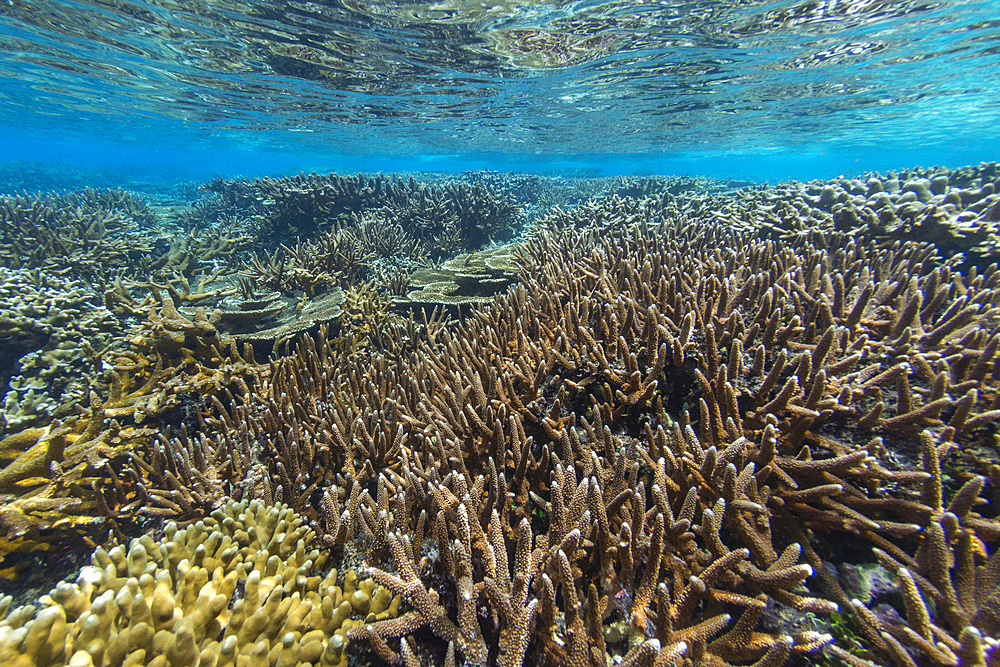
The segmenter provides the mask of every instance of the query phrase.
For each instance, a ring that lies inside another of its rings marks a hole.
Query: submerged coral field
[[[170,193],[86,189],[0,196],[0,382],[0,655],[11,665],[636,665],[1000,665],[1000,268],[1000,165],[986,163],[771,186],[682,177],[559,178],[489,172],[222,179]]]

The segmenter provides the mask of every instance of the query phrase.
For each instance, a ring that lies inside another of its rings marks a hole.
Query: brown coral
[[[415,609],[399,620],[352,630],[383,656],[405,650],[390,643],[424,628],[471,662],[489,662],[489,642],[501,641],[498,661],[584,662],[605,652],[639,663],[656,654],[776,665],[790,653],[816,650],[832,641],[830,635],[793,627],[768,634],[758,627],[765,606],[776,603],[797,613],[827,613],[838,605],[802,587],[815,569],[800,557],[814,536],[841,531],[911,544],[932,513],[904,493],[941,474],[901,469],[886,449],[922,432],[942,445],[975,430],[992,412],[992,364],[980,363],[992,338],[995,270],[966,283],[961,274],[934,261],[933,248],[917,244],[883,247],[852,241],[835,254],[805,243],[786,247],[720,227],[646,224],[595,240],[586,233],[538,237],[520,252],[527,281],[404,357],[395,356],[403,341],[360,371],[353,355],[341,355],[325,341],[308,342],[235,412],[219,416],[224,435],[205,450],[242,452],[244,469],[276,482],[255,487],[232,480],[225,492],[264,493],[322,517],[328,543],[338,548],[363,535],[373,576],[409,601]],[[504,555],[528,549],[519,584],[513,581]],[[980,540],[992,540],[991,521],[968,514]],[[968,393],[972,376],[985,383],[982,393]],[[311,498],[324,487],[327,500],[318,507]]]
[[[144,495],[130,509],[194,520],[223,495],[286,502],[323,528],[323,543],[337,554],[364,558],[367,573],[411,606],[400,618],[369,622],[347,633],[382,659],[413,664],[442,658],[474,664],[586,664],[616,659],[625,664],[782,664],[789,656],[826,649],[846,660],[903,664],[988,662],[996,644],[994,557],[1000,529],[983,502],[998,474],[989,464],[960,457],[963,446],[989,447],[998,413],[999,272],[995,266],[966,270],[940,256],[933,244],[893,241],[831,228],[791,234],[747,228],[759,206],[736,224],[721,224],[709,200],[615,200],[544,219],[514,252],[523,282],[470,309],[460,323],[413,317],[406,326],[380,326],[376,344],[362,347],[321,333],[301,338],[236,398],[220,394],[195,426],[137,446],[122,477]],[[832,563],[877,558],[898,580],[899,596],[877,609],[841,591]],[[825,615],[837,609],[862,627],[864,658],[852,654]]]

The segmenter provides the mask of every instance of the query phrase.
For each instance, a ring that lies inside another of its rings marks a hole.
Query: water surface
[[[301,156],[400,156],[534,165],[577,157],[582,165],[604,165],[622,155],[622,171],[665,156],[711,171],[714,162],[748,156],[804,169],[814,161],[858,166],[983,160],[995,154],[1000,92],[991,82],[1000,79],[1000,9],[989,0],[665,0],[661,2],[443,2],[241,1],[7,0],[0,6],[0,123],[10,140],[28,140],[17,158],[38,150],[43,137],[59,145],[95,141],[87,156],[122,149],[167,151],[160,161],[184,163],[187,151],[249,151]]]

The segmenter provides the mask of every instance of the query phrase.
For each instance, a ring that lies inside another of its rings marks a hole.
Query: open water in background
[[[159,0],[1,0],[0,5],[0,161],[20,160],[119,170],[151,180],[335,169],[344,171],[497,169],[588,173],[685,173],[768,180],[822,177],[918,165],[961,165],[1000,156],[1000,4],[995,0],[708,0],[529,2],[443,0],[429,3],[343,1]]]

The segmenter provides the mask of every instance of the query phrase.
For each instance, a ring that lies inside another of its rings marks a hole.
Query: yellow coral
[[[316,533],[287,506],[268,507],[259,501],[244,503],[228,502],[208,518],[181,530],[171,521],[159,543],[147,535],[131,541],[129,548],[97,549],[74,583],[62,582],[35,605],[9,610],[10,597],[0,600],[0,660],[13,665],[67,665],[132,664],[200,666],[321,664],[346,666],[346,631],[359,625],[398,616],[400,600],[370,579],[360,580],[352,569],[345,574],[343,587],[337,585],[337,570],[319,575],[327,555],[311,546]]]

